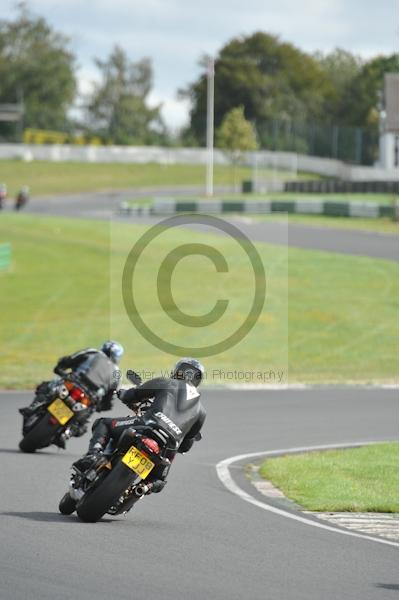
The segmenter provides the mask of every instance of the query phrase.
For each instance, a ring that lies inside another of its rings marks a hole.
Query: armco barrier
[[[309,200],[299,200],[301,201],[296,201],[295,206],[295,212],[298,214],[317,214],[321,215],[323,212],[324,202],[316,200],[315,201]]]
[[[337,202],[323,202],[323,215],[329,216],[340,217],[346,217],[350,216],[350,207],[349,203]]]
[[[9,269],[11,262],[11,246],[8,242],[4,244],[0,244],[0,271],[4,271],[8,269]]]
[[[283,213],[309,215],[320,215],[336,217],[371,218],[385,217],[390,218],[395,218],[395,206],[389,206],[368,202],[356,202],[288,200],[241,201],[227,200],[190,200],[158,199],[151,205],[129,205],[125,203],[121,204],[119,211],[122,216],[156,215],[165,216],[182,213],[224,214],[222,213],[252,214]]]

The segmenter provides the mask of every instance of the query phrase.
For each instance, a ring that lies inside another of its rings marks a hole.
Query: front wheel
[[[123,464],[119,462],[105,477],[101,478],[99,482],[92,489],[91,488],[79,502],[76,509],[77,514],[82,521],[89,522],[96,522],[117,502],[123,493],[138,477],[127,467]]]
[[[24,452],[29,453],[35,452],[35,450],[46,447],[50,444],[57,430],[61,426],[58,424],[51,424],[49,421],[49,416],[47,412],[43,417],[32,429],[28,431],[19,444],[19,448]]]
[[[68,492],[67,492],[60,501],[59,506],[59,510],[61,514],[66,515],[70,515],[75,511],[76,507],[76,501],[72,498]]]

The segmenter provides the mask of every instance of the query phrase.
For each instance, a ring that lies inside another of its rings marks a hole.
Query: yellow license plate
[[[66,424],[72,417],[74,413],[61,399],[57,399],[48,406],[48,410],[59,422],[62,425]]]
[[[155,464],[151,461],[139,450],[136,447],[132,446],[130,448],[122,458],[122,462],[125,464],[144,480],[152,470]]]

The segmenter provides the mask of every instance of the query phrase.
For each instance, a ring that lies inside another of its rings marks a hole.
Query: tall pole
[[[206,186],[206,194],[209,198],[213,196],[213,176],[214,154],[214,73],[214,58],[208,58],[207,81],[207,125],[206,132],[207,154]]]
[[[21,85],[18,89],[18,105],[20,117],[18,123],[18,136],[21,143],[23,142],[24,120],[24,91]]]

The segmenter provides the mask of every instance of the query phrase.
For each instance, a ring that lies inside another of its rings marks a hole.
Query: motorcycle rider
[[[92,348],[81,350],[73,354],[61,357],[54,368],[54,373],[62,377],[71,374],[86,387],[93,392],[91,396],[96,401],[96,412],[108,411],[112,408],[114,397],[119,385],[120,371],[116,367],[124,353],[124,349],[118,341],[109,340],[104,342],[99,350]],[[57,380],[44,382],[37,386],[33,402],[27,407],[19,409],[24,418],[30,417],[40,405],[48,403],[48,397],[52,392]],[[87,430],[87,426],[86,422],[75,423],[71,432],[74,437],[81,437]],[[55,442],[60,448],[65,448],[65,440],[61,437]]]
[[[7,187],[5,183],[0,183],[0,211],[3,207],[4,209],[4,203],[7,197]]]
[[[204,377],[204,367],[199,361],[193,358],[182,358],[175,365],[169,378],[160,377],[152,379],[139,386],[126,390],[121,390],[117,393],[122,402],[135,412],[142,407],[145,411],[142,416],[123,417],[114,419],[110,418],[101,418],[96,420],[93,425],[93,435],[90,441],[88,451],[86,455],[74,463],[74,467],[83,472],[94,466],[107,461],[103,453],[109,441],[117,442],[123,432],[128,428],[138,424],[144,424],[150,419],[159,422],[176,440],[178,444],[177,452],[184,453],[191,449],[194,441],[199,441],[202,437],[200,431],[206,418],[206,413],[200,401],[200,394],[197,389]],[[146,493],[160,492],[166,484],[166,480],[170,467],[159,466],[154,469],[150,476],[150,481],[146,482],[148,489]],[[137,383],[141,382],[140,377],[135,373]]]
[[[26,205],[29,199],[29,187],[27,186],[23,186],[18,193],[16,197],[15,204],[15,210],[19,211],[21,209]]]

